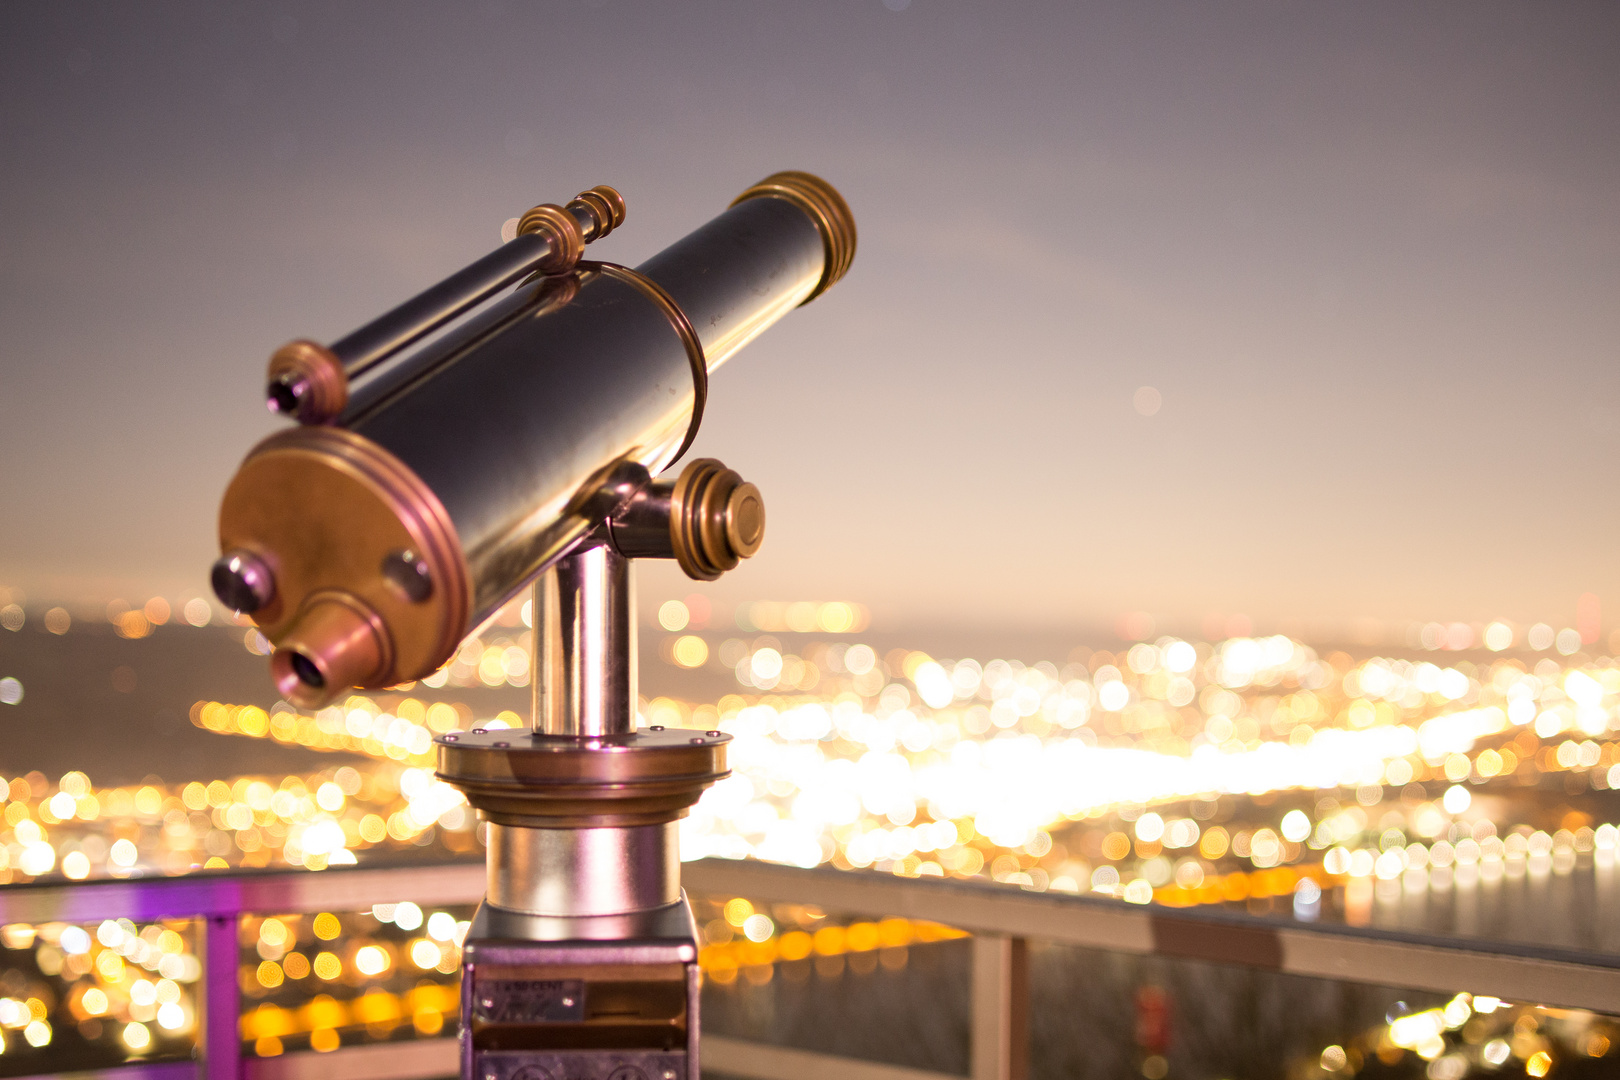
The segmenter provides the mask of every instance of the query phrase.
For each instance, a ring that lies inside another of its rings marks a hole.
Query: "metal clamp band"
[[[663,311],[685,347],[692,371],[694,387],[694,400],[692,413],[684,439],[669,464],[678,461],[690,447],[696,436],[702,420],[708,392],[708,372],[706,359],[701,341],[687,316],[674,299],[662,286],[636,271],[618,264],[603,262],[579,261],[576,268],[582,271],[596,272],[630,285],[643,293]]]

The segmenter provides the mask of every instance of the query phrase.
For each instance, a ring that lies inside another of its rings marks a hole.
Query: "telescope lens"
[[[298,679],[306,685],[316,689],[322,689],[326,686],[324,677],[315,663],[301,652],[294,652],[290,660],[292,668]]]

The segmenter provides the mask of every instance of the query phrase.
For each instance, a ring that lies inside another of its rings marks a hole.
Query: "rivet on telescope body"
[[[267,606],[274,598],[276,589],[273,574],[262,560],[249,551],[238,549],[227,553],[215,562],[211,572],[211,585],[221,602],[235,612],[250,614]]]
[[[380,570],[384,578],[404,597],[412,602],[421,603],[432,596],[433,586],[429,565],[425,559],[411,548],[391,552],[382,559]]]

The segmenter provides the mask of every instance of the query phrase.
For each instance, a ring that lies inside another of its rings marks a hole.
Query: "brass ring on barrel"
[[[807,304],[844,276],[852,262],[857,244],[856,226],[851,210],[839,192],[824,180],[807,172],[790,170],[773,174],[748,188],[733,201],[733,206],[749,199],[761,197],[778,198],[792,203],[812,218],[822,236],[825,253],[824,271],[818,284],[800,305]]]
[[[566,273],[574,268],[583,254],[586,241],[578,221],[563,207],[552,204],[542,204],[532,208],[521,217],[517,229],[518,237],[541,232],[552,240],[553,247],[550,256],[537,265],[540,271],[548,275]]]
[[[590,213],[595,222],[595,230],[589,238],[592,242],[603,238],[623,224],[626,214],[626,206],[622,195],[614,188],[608,185],[600,185],[579,193],[566,207],[571,210],[579,205]]]

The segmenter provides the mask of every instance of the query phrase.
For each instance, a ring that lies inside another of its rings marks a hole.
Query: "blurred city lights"
[[[710,790],[681,825],[683,857],[753,858],[920,876],[986,878],[1018,889],[1082,892],[1181,906],[1272,901],[1300,920],[1320,919],[1332,903],[1363,923],[1376,897],[1569,872],[1578,864],[1615,865],[1620,828],[1568,807],[1534,818],[1518,792],[1545,791],[1548,800],[1620,786],[1620,666],[1568,628],[1433,623],[1417,630],[1412,658],[1328,656],[1281,635],[1201,642],[1163,636],[1113,652],[1077,651],[1060,664],[945,658],[851,640],[865,613],[830,603],[744,606],[732,631],[694,598],[658,609],[666,662],[728,679],[732,691],[707,702],[656,696],[641,702],[642,722],[729,732],[733,775]],[[398,688],[314,711],[197,701],[190,718],[201,731],[364,756],[369,763],[181,783],[98,786],[82,772],[0,778],[0,882],[187,874],[219,867],[295,866],[314,871],[363,861],[371,851],[476,854],[478,826],[458,792],[433,778],[434,736],[475,726],[522,727],[524,719]],[[456,973],[468,912],[431,911],[403,898],[365,913],[254,917],[243,921],[244,1036],[263,1057],[302,1047],[330,1050],[398,1024],[426,1038],[454,1020],[454,985],[419,981]],[[42,977],[61,982],[50,1009],[40,996],[0,997],[0,1028],[37,1048],[94,1019],[134,1055],[195,1035],[199,966],[192,926],[109,923],[0,927],[6,948],[29,951]],[[771,964],[903,966],[909,943],[948,938],[953,931],[900,920],[842,925],[822,915],[723,897],[704,918],[703,964],[715,983],[766,981]],[[1530,1011],[1479,997],[1395,1017],[1377,1037],[1323,1048],[1320,1069],[1336,1073],[1371,1055],[1413,1054],[1433,1077],[1512,1059],[1551,1075],[1564,1054],[1607,1055],[1611,1035],[1590,1024],[1555,1037],[1546,1017],[1529,1037],[1512,1027]],[[531,637],[495,624],[467,642],[438,677],[438,687],[526,685]],[[109,607],[111,625],[126,640],[208,614],[205,602]],[[52,608],[39,625],[66,634],[78,623]],[[21,681],[0,678],[0,701],[21,701]]]

